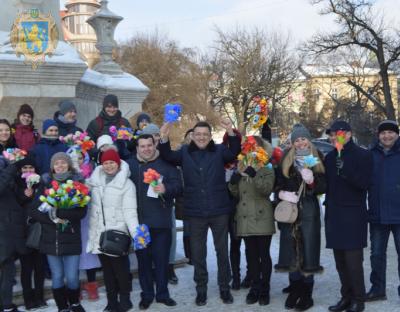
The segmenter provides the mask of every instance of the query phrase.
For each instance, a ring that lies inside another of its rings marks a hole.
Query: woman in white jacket
[[[130,299],[130,293],[132,289],[132,283],[128,256],[123,256],[117,257],[104,254],[99,250],[99,244],[101,233],[107,230],[117,230],[122,231],[134,237],[138,223],[137,212],[136,191],[133,182],[129,179],[130,173],[129,167],[125,162],[120,160],[118,153],[115,149],[111,148],[102,153],[100,161],[101,165],[96,168],[86,183],[91,187],[92,197],[89,224],[89,238],[87,246],[87,252],[98,254],[102,266],[104,279],[107,295],[108,304],[104,310],[105,312],[128,311],[132,308],[132,303]],[[103,221],[103,210],[104,211],[105,227]]]

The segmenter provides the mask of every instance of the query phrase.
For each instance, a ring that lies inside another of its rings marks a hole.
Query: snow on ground
[[[169,286],[171,295],[178,303],[177,307],[169,308],[157,303],[152,304],[149,311],[198,311],[202,312],[211,311],[265,311],[278,312],[285,311],[284,306],[286,295],[281,292],[282,288],[287,286],[287,274],[273,272],[271,280],[271,304],[265,307],[261,307],[257,304],[253,305],[246,305],[245,298],[248,290],[232,291],[235,300],[233,305],[224,305],[219,298],[219,293],[217,285],[217,270],[215,254],[212,242],[211,232],[209,234],[209,244],[208,261],[209,277],[208,304],[203,307],[197,307],[194,303],[196,293],[193,278],[193,267],[188,265],[175,270],[180,280],[177,286]],[[335,304],[339,297],[339,281],[334,262],[332,251],[322,248],[321,262],[325,269],[324,273],[315,277],[314,307],[307,311],[313,312],[326,312],[329,305]],[[389,242],[388,253],[387,284],[387,292],[388,300],[366,304],[366,312],[385,311],[400,311],[400,300],[397,294],[397,287],[399,283],[399,278],[397,272],[397,257],[392,237]],[[87,312],[102,311],[106,304],[104,286],[100,292],[100,300],[96,302],[89,302],[84,299],[82,303]],[[133,312],[138,310],[140,287],[136,277],[133,283],[133,292],[131,298],[134,304]],[[369,260],[369,250],[368,247],[365,251],[365,275],[367,291],[370,285],[369,280],[370,267]],[[271,252],[274,264],[276,263],[278,254],[278,241],[279,235],[275,235],[272,241]],[[182,241],[182,233],[178,233],[178,253],[183,254]],[[40,311],[52,312],[56,311],[53,299],[49,300],[49,308]],[[245,269],[244,249],[242,250],[242,273]]]

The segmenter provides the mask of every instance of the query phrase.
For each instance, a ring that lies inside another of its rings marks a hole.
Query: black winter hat
[[[382,132],[383,131],[392,131],[397,133],[398,135],[399,133],[399,128],[398,123],[392,120],[383,120],[378,126],[378,134]]]
[[[138,115],[136,123],[138,128],[139,128],[140,121],[141,122],[145,120],[148,122],[146,123],[151,123],[151,121],[152,121],[150,116],[146,113],[142,113]]]
[[[17,168],[17,169],[21,170],[23,166],[29,165],[34,166],[32,167],[36,168],[36,165],[34,156],[30,153],[27,154],[25,158],[15,163],[15,165]]]
[[[330,128],[330,132],[336,132],[341,130],[344,131],[351,131],[351,126],[345,121],[341,120],[336,120],[331,126]]]
[[[32,118],[33,120],[34,116],[34,112],[31,106],[27,104],[22,104],[19,109],[17,115],[18,119],[20,115],[25,114],[29,114]]]
[[[103,100],[103,110],[106,106],[111,105],[118,108],[119,106],[118,98],[117,96],[112,94],[109,94],[105,96]]]

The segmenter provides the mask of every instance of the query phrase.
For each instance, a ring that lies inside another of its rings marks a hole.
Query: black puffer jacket
[[[24,217],[23,208],[18,204],[16,195],[14,182],[16,174],[16,169],[15,165],[9,165],[6,167],[0,169],[0,265],[6,260],[14,256],[18,253],[23,253],[25,249],[24,228],[25,221]]]
[[[112,117],[108,115],[102,110],[97,117],[90,122],[86,130],[89,136],[95,141],[97,141],[98,137],[105,134],[110,135],[109,128],[112,126],[119,128],[123,126],[128,127],[132,127],[127,119],[123,117],[119,110],[116,115]]]
[[[86,216],[87,207],[83,208],[63,209],[58,209],[56,214],[58,218],[68,220],[69,222],[65,229],[62,229],[60,225],[55,223],[49,218],[48,213],[43,213],[38,210],[38,208],[41,204],[38,196],[32,203],[30,209],[30,216],[42,224],[42,233],[40,247],[40,252],[44,254],[59,256],[64,255],[80,255],[82,251],[81,234],[81,220]],[[48,174],[42,177],[44,186],[37,194],[43,194],[45,188],[50,188],[51,179]],[[82,182],[82,177],[78,176],[71,176],[70,180],[78,180]]]

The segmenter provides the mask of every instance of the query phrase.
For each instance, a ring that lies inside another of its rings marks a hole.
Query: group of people
[[[26,310],[47,306],[43,289],[46,267],[50,269],[53,295],[59,312],[85,311],[80,301],[82,287],[89,293],[89,299],[98,299],[96,273],[101,267],[107,295],[106,312],[131,311],[132,276],[128,254],[118,255],[109,254],[101,246],[105,231],[114,230],[136,238],[139,224],[148,226],[151,241],[146,247],[135,250],[141,291],[139,309],[146,311],[154,301],[170,306],[178,304],[169,294],[168,283],[178,282],[173,267],[176,245],[175,217],[183,218],[185,254],[193,266],[196,291],[195,305],[202,306],[207,303],[208,270],[206,261],[208,229],[212,232],[217,259],[219,295],[224,304],[233,304],[232,289],[249,288],[246,304],[268,305],[270,301],[270,285],[273,266],[270,254],[271,240],[277,226],[280,233],[279,258],[274,270],[288,273],[289,286],[282,290],[288,294],[284,307],[304,312],[313,306],[314,275],[324,271],[320,263],[321,241],[321,218],[320,195],[325,194],[325,221],[326,247],[332,249],[341,285],[341,298],[338,303],[329,307],[330,311],[364,311],[364,301],[386,300],[386,250],[390,231],[394,234],[396,249],[400,253],[400,214],[398,206],[400,188],[397,178],[400,168],[399,125],[387,119],[378,126],[376,144],[369,150],[357,146],[353,141],[351,127],[347,122],[338,120],[329,127],[331,143],[337,145],[340,133],[342,148],[334,149],[325,156],[313,145],[310,133],[302,124],[295,125],[290,136],[290,143],[280,161],[257,166],[240,158],[243,138],[229,120],[221,120],[221,126],[226,132],[222,143],[217,145],[212,138],[212,127],[205,121],[198,122],[185,135],[183,143],[176,149],[171,148],[169,137],[172,124],[155,125],[148,114],[143,113],[138,116],[135,140],[112,140],[109,127],[131,127],[118,108],[118,97],[110,94],[104,98],[102,111],[87,127],[87,133],[96,144],[95,149],[89,152],[67,146],[58,138],[82,130],[76,126],[77,112],[73,102],[62,100],[53,119],[44,120],[41,134],[33,126],[34,111],[28,104],[21,105],[14,124],[0,118],[0,152],[16,147],[29,151],[25,158],[16,162],[0,158],[0,296],[1,311],[14,312],[20,311],[12,302],[16,259],[20,259],[23,294]],[[90,189],[91,201],[84,207],[58,209],[41,198],[55,182],[59,185],[71,180],[83,183]],[[363,250],[367,245],[368,221],[371,241],[371,289],[366,293],[363,271]],[[296,207],[297,217],[289,222],[275,222],[274,210],[279,202],[288,202]],[[35,223],[40,224],[40,242],[37,250],[26,246],[29,232]],[[271,144],[260,136],[253,136],[253,144],[264,151],[270,160],[274,154]],[[240,246],[243,238],[248,271],[242,281],[240,274]],[[151,185],[143,179],[150,168],[161,175],[156,183]],[[22,176],[33,173],[41,175],[40,182],[28,186]],[[78,270],[86,270],[87,282],[81,286]],[[306,160],[311,157],[314,162],[311,166]]]

